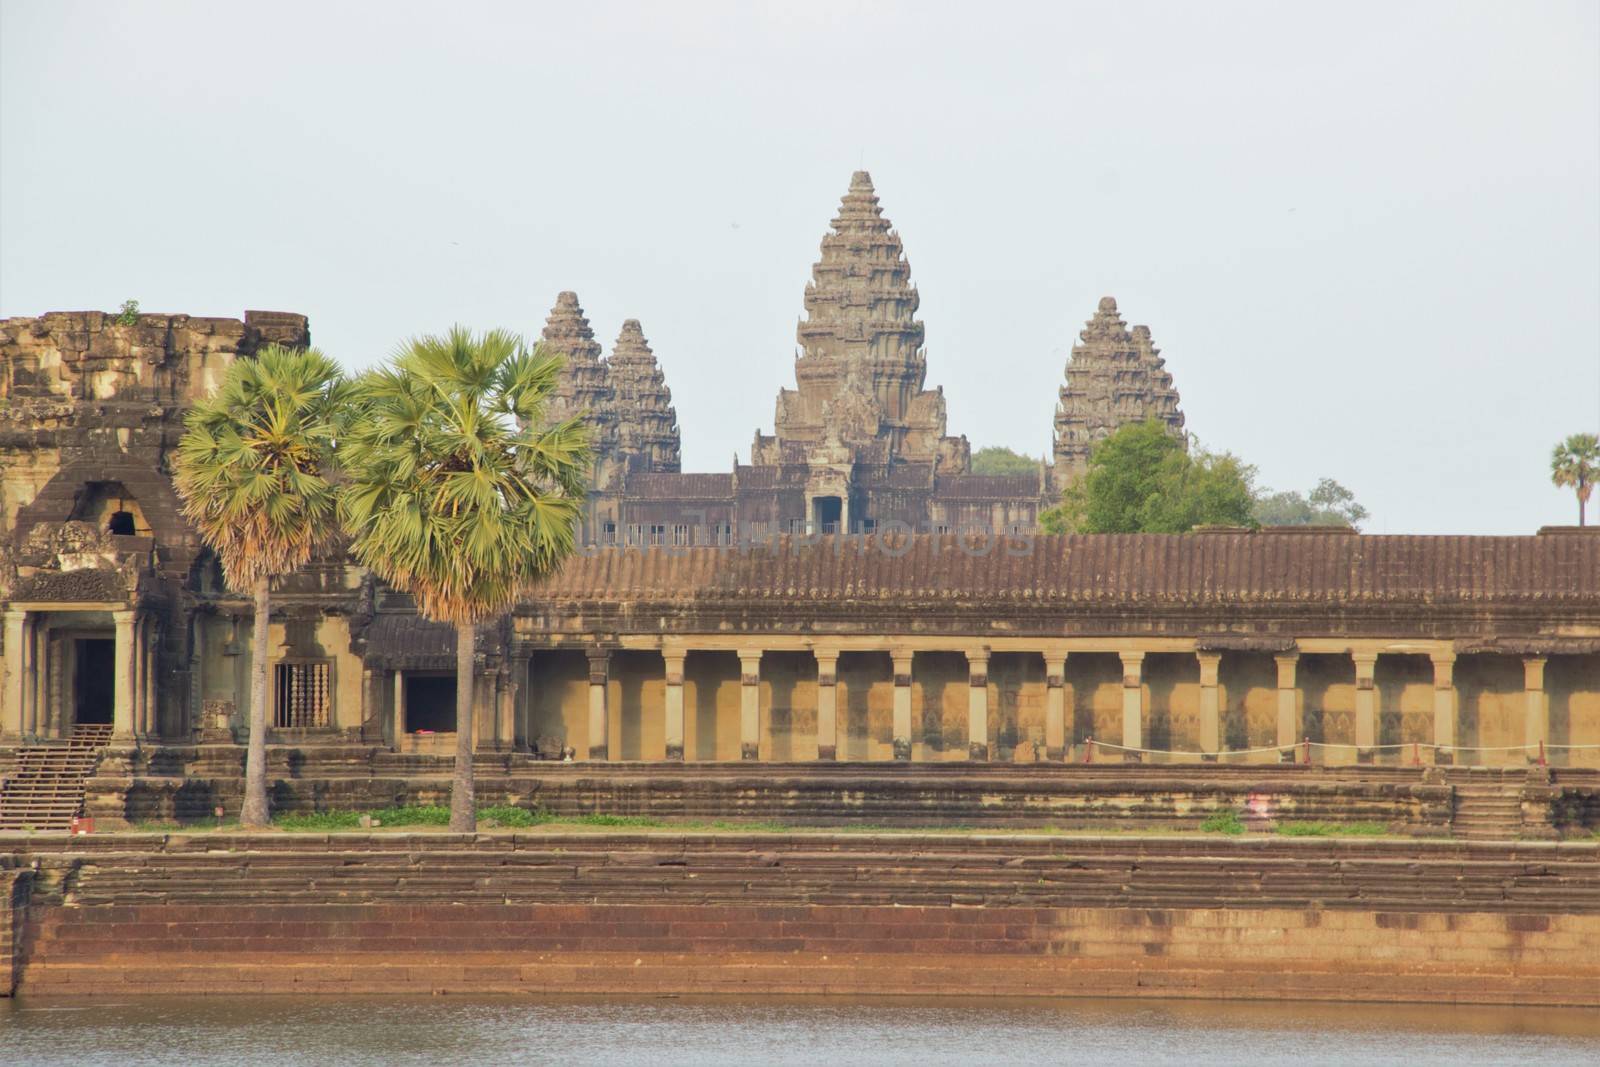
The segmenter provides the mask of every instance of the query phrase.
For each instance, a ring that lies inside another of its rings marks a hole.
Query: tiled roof
[[[1036,473],[1024,475],[959,475],[939,477],[935,485],[935,499],[948,500],[974,500],[1036,498],[1043,496],[1040,476]]]
[[[1474,603],[1510,601],[1600,606],[1600,534],[1505,537],[1443,536],[1360,536],[1348,533],[1217,532],[1180,535],[1061,535],[1012,540],[982,555],[964,553],[951,537],[916,536],[900,555],[862,538],[826,538],[808,546],[785,538],[771,548],[608,549],[572,559],[541,590],[552,599],[599,601],[706,601],[778,597],[809,601],[971,601],[1183,604],[1274,603]]]
[[[728,473],[646,473],[629,475],[625,487],[630,498],[653,500],[694,499],[731,499],[733,495],[733,476]]]

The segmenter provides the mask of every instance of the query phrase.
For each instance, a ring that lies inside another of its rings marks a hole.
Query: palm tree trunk
[[[256,583],[254,593],[252,684],[245,776],[245,793],[240,816],[241,826],[248,828],[266,827],[269,816],[266,782],[266,732],[270,614],[270,578],[261,576]]]
[[[451,801],[450,829],[455,832],[474,832],[476,828],[475,786],[473,768],[474,679],[475,623],[458,623],[457,635],[456,735],[457,745]]]

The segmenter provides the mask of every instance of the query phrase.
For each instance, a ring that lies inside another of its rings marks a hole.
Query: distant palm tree
[[[337,363],[316,349],[290,349],[271,344],[251,358],[239,358],[230,367],[219,391],[191,409],[176,455],[175,480],[185,515],[219,557],[227,585],[254,598],[252,681],[244,799],[239,820],[244,827],[261,827],[268,822],[265,751],[271,579],[291,573],[308,562],[315,548],[338,533],[337,493],[331,476],[335,448],[334,419],[348,392]]]
[[[562,365],[561,357],[525,347],[515,335],[498,330],[477,336],[458,326],[444,337],[424,336],[404,344],[389,366],[361,377],[344,446],[349,483],[342,503],[355,557],[381,578],[415,597],[420,614],[457,627],[456,754],[450,825],[456,832],[475,829],[473,766],[473,651],[479,624],[506,611],[530,583],[554,570],[574,549],[590,457],[586,435],[577,418],[547,426],[546,409]]]
[[[1600,481],[1600,435],[1580,433],[1570,436],[1554,448],[1551,461],[1551,481],[1559,487],[1570,487],[1574,489],[1578,502],[1580,527],[1586,524],[1585,507],[1597,481]]]

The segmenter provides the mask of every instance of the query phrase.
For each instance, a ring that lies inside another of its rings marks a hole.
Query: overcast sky
[[[1210,447],[1239,453],[1270,487],[1307,489],[1325,474],[1346,483],[1375,514],[1368,531],[1520,533],[1576,519],[1572,497],[1548,484],[1549,450],[1563,435],[1600,429],[1600,14],[1593,0],[1504,3],[937,3],[181,4],[0,0],[0,316],[115,306],[134,297],[145,310],[239,317],[249,307],[309,314],[314,341],[353,368],[384,358],[402,337],[462,323],[536,333],[560,289],[575,289],[608,351],[624,317],[637,317],[665,369],[683,429],[685,469],[724,470],[771,421],[777,388],[793,384],[794,331],[812,261],[853,169],[866,166],[905,243],[927,328],[928,384],[945,388],[950,432],[1038,455],[1050,451],[1052,413],[1070,346],[1103,293],[1116,296],[1129,322],[1148,324],[1175,377],[1190,428]]]

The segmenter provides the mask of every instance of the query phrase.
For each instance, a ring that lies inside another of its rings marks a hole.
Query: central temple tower
[[[751,455],[754,466],[806,463],[819,446],[848,450],[851,462],[888,465],[902,461],[935,463],[940,473],[963,473],[970,462],[965,439],[945,437],[946,411],[942,391],[923,389],[926,373],[923,323],[915,317],[920,301],[899,236],[884,216],[868,172],[856,171],[821,247],[821,255],[804,295],[805,318],[797,328],[796,389],[781,389],[776,405],[774,435],[757,434]]]

